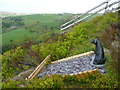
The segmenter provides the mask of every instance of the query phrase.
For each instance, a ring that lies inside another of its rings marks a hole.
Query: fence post
[[[107,0],[106,4],[105,13],[106,14],[107,13],[108,3],[110,0]]]

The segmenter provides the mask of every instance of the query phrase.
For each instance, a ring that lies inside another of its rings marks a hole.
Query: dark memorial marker
[[[100,65],[105,64],[106,58],[104,56],[104,50],[101,44],[99,39],[97,38],[95,38],[91,43],[95,44],[96,46],[95,51],[95,55],[93,63],[95,65]]]

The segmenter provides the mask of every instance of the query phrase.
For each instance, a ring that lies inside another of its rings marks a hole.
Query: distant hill
[[[30,15],[30,13],[26,14],[28,13],[17,13],[4,11],[0,11],[0,17],[3,17],[1,18],[11,16],[24,15]]]

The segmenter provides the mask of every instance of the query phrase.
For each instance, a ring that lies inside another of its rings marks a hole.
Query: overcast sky
[[[20,13],[66,13],[64,12],[69,13],[82,13],[90,9],[106,0],[0,0],[0,11],[6,11]],[[117,1],[115,0],[110,0],[113,1]]]

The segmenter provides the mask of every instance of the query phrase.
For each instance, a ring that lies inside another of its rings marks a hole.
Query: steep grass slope
[[[14,82],[16,81],[11,81],[7,83],[3,83],[4,88],[7,87],[15,87],[13,88],[17,87],[15,86],[22,87],[19,85],[24,84],[24,87],[33,88],[60,88],[62,87],[73,88],[77,87],[82,88],[88,87],[89,88],[116,88],[120,86],[120,83],[118,83],[118,79],[119,73],[117,70],[118,55],[115,49],[112,48],[115,42],[119,43],[118,42],[120,36],[118,31],[119,31],[118,12],[114,13],[110,13],[102,16],[97,17],[90,21],[81,23],[70,30],[69,32],[62,34],[55,35],[44,42],[40,43],[39,45],[35,45],[34,46],[32,42],[28,42],[26,43],[21,46],[6,52],[2,55],[3,67],[3,79],[4,79],[15,76],[17,72],[28,69],[32,66],[29,66],[25,67],[19,63],[24,62],[29,63],[37,65],[49,54],[51,54],[51,60],[56,60],[70,56],[82,53],[88,51],[93,50],[94,46],[91,44],[91,40],[97,37],[99,37],[104,48],[110,49],[105,53],[105,55],[107,59],[106,65],[105,67],[107,71],[106,75],[95,75],[90,77],[86,79],[86,78],[81,79],[74,76],[70,76],[64,77],[58,75],[49,77],[44,77],[46,78],[40,79],[36,78],[36,79],[27,83],[27,85],[24,81],[20,81]],[[110,64],[114,62],[114,65]],[[109,45],[108,43],[109,40]]]

